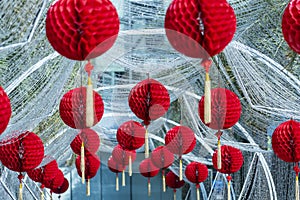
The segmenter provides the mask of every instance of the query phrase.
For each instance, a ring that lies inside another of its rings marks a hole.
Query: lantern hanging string
[[[88,74],[88,80],[86,94],[86,126],[88,127],[92,127],[94,123],[94,111],[93,104],[94,106],[93,93],[93,87],[91,77],[91,72],[93,69],[94,68],[90,62],[89,60],[88,62],[85,66],[85,69]]]
[[[298,163],[296,163],[295,167],[294,165],[294,170],[296,175],[295,180],[295,200],[299,200],[299,175],[300,169],[298,165]]]
[[[208,59],[204,59],[201,63],[201,64],[205,69],[206,74],[205,75],[205,80],[204,97],[204,120],[206,124],[211,122],[211,82],[209,74],[209,70],[212,63],[212,61]]]
[[[226,199],[231,200],[231,181],[232,177],[229,175],[226,177],[228,182],[227,189],[228,187],[228,192],[227,196],[228,198]]]
[[[82,184],[86,183],[85,182],[85,154],[84,143],[82,140],[81,151],[80,164],[80,168],[82,176],[81,175],[82,179]]]

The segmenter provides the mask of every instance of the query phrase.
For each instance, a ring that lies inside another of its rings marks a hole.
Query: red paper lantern
[[[207,166],[201,163],[197,162],[192,162],[186,166],[185,173],[186,178],[191,182],[197,184],[195,185],[199,185],[199,183],[204,182],[208,176],[208,170]]]
[[[166,148],[168,147],[163,146],[159,146],[153,150],[151,156],[151,160],[154,165],[158,168],[163,169],[165,169],[172,165],[172,164],[174,161],[174,155]]]
[[[161,83],[153,79],[148,78],[140,82],[135,86],[131,90],[128,98],[129,106],[134,114],[139,118],[143,120],[145,125],[149,125],[151,120],[155,120],[164,115],[167,111],[170,105],[170,99],[168,91]]]
[[[116,9],[109,0],[93,0],[85,1],[63,0],[57,0],[48,10],[46,21],[46,34],[49,41],[53,48],[62,55],[70,59],[77,60],[85,60],[94,58],[102,54],[112,47],[118,35],[120,22]]]
[[[240,101],[237,95],[231,91],[227,89],[223,88],[216,88],[211,90],[211,123],[205,124],[207,126],[211,128],[216,130],[225,129],[232,127],[239,120],[241,113],[241,106]],[[200,100],[198,109],[199,115],[203,123],[204,123],[204,95]]]
[[[40,164],[43,159],[44,155],[44,148],[42,140],[33,132],[27,131],[19,135],[5,140],[0,143],[0,159],[3,165],[9,169],[18,172],[24,172],[36,168]]]
[[[181,53],[187,56],[197,58],[208,58],[221,52],[232,39],[236,29],[236,19],[233,8],[228,4],[226,0],[174,0],[170,5],[167,11],[165,19],[165,24],[166,34],[169,41],[174,48]]]
[[[85,154],[85,175],[86,179],[90,179],[94,177],[97,173],[98,170],[100,166],[100,159],[95,155],[91,154],[87,154],[86,156]],[[76,159],[75,163],[79,177],[80,176],[81,178],[82,174],[80,167],[80,164],[81,158],[79,155]]]
[[[300,22],[300,11],[299,7],[300,5],[300,1],[298,0],[291,0],[287,7],[286,8],[283,14],[282,21],[282,30],[284,38],[292,50],[293,50],[297,53],[300,54],[300,28],[299,30]]]
[[[221,148],[221,152],[222,156],[221,161],[222,165],[221,169],[218,169],[217,164],[217,149],[214,153],[212,159],[214,168],[221,173],[229,174],[233,173],[237,171],[242,167],[243,163],[243,157],[242,152],[238,149],[230,146],[224,145]]]
[[[148,179],[148,196],[152,195],[151,194],[151,187],[150,178],[156,176],[159,172],[159,168],[158,168],[152,163],[150,158],[146,158],[148,159],[145,159],[141,162],[139,166],[139,170],[142,176],[147,177]]]
[[[86,125],[86,87],[80,87],[71,90],[65,94],[64,95],[61,100],[59,108],[60,116],[64,123],[72,128],[79,129],[89,128]],[[104,111],[104,105],[101,97],[97,92],[93,91],[94,105],[94,121],[93,125],[97,124],[101,119],[103,115]]]
[[[194,133],[189,127],[183,126],[175,126],[166,133],[165,140],[165,144],[169,151],[180,156],[181,156],[184,154],[191,152],[195,146],[196,143],[194,142],[196,141]]]
[[[56,160],[53,160],[47,164],[38,168],[37,168],[27,171],[28,176],[34,181],[37,182],[42,183],[45,181],[47,181],[53,179],[56,175],[59,169]]]
[[[136,158],[136,152],[134,151],[129,151],[124,149],[119,145],[115,146],[115,147],[112,152],[112,156],[115,161],[119,164],[123,166],[125,166],[129,164],[129,159],[130,155],[133,163],[134,162]]]
[[[84,144],[84,148],[85,152],[88,152],[92,154],[96,153],[100,145],[100,139],[98,135],[94,130],[90,129],[86,128],[88,129],[82,129],[74,139],[71,143],[70,145],[72,149],[75,154],[80,155],[81,153],[81,149],[82,143]]]
[[[61,186],[60,186],[56,188],[51,188],[51,192],[58,194],[61,194],[67,191],[69,187],[69,183],[67,179],[65,177],[64,180]]]
[[[125,171],[125,166],[122,165],[117,163],[111,155],[110,158],[108,160],[108,167],[111,171],[115,173],[119,173],[123,171],[124,169]]]
[[[53,188],[57,188],[61,186],[64,182],[64,175],[62,171],[60,170],[58,170],[55,177],[53,179],[49,180],[43,180],[45,181],[41,184],[44,184],[46,188],[50,188],[49,189]]]
[[[7,126],[9,122],[11,115],[12,112],[11,107],[10,100],[2,87],[0,85],[0,134],[3,133]]]
[[[166,183],[168,187],[175,189],[181,188],[183,185],[184,187],[185,181],[183,180],[180,181],[178,176],[171,171],[167,173],[166,178]]]
[[[116,137],[119,144],[123,149],[130,150],[135,150],[141,147],[145,142],[145,133],[146,131],[144,127],[139,123],[131,120],[124,123],[118,128]]]
[[[286,162],[299,162],[300,160],[300,123],[294,120],[290,120],[280,124],[275,130],[272,136],[272,147],[275,154],[281,159]]]

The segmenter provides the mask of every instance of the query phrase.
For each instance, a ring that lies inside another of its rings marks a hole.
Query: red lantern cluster
[[[60,102],[59,109],[60,116],[64,123],[72,128],[76,129],[80,129],[89,128],[86,124],[86,107],[87,91],[86,87],[80,87],[71,90],[65,94],[62,98]],[[94,111],[94,121],[93,125],[97,124],[101,119],[103,115],[104,111],[104,105],[101,97],[97,92],[93,91],[94,107],[93,105]]]
[[[0,85],[0,134],[2,134],[6,128],[9,122],[11,115],[12,112],[11,107],[10,100],[3,88]]]
[[[238,149],[237,148],[225,145],[224,144],[221,148],[222,159],[221,160],[222,164],[222,168],[220,169],[218,169],[217,164],[217,149],[214,153],[212,159],[213,163],[213,167],[218,171],[222,173],[229,174],[233,173],[237,171],[242,167],[243,163],[243,157],[242,152]]]
[[[197,58],[204,58],[206,59],[221,52],[232,39],[236,29],[236,19],[233,8],[228,4],[226,0],[174,0],[170,5],[167,11],[165,19],[165,26],[167,38],[173,47],[178,51],[187,56]]]
[[[81,130],[71,143],[70,145],[72,149],[75,154],[80,155],[81,153],[81,149],[83,143],[84,145],[84,152],[88,152],[92,154],[95,154],[97,151],[100,145],[100,139],[98,135],[94,130],[86,128]]]
[[[119,30],[119,18],[116,10],[112,3],[108,0],[94,0],[84,1],[62,0],[58,0],[49,8],[46,20],[46,34],[49,41],[53,48],[62,55],[70,59],[77,60],[87,60],[99,56],[112,47],[117,37]]]
[[[284,38],[292,50],[299,54],[300,54],[300,31],[298,27],[300,26],[300,11],[299,7],[300,5],[300,1],[298,0],[291,0],[285,10],[282,17],[282,30]]]
[[[215,130],[226,129],[231,127],[236,124],[240,117],[241,113],[241,106],[240,101],[237,95],[231,91],[227,89],[223,88],[216,88],[211,90],[211,114],[212,118],[210,123],[206,123],[205,125]],[[204,118],[204,97],[203,95],[199,102],[198,112],[199,112],[200,119],[201,119],[203,123],[205,123]]]

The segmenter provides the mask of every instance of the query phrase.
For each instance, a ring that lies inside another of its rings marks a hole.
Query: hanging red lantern
[[[84,146],[84,151],[92,154],[96,153],[100,145],[100,139],[98,135],[94,130],[87,128],[81,130],[71,143],[70,145],[74,153],[78,155],[81,155],[81,148],[83,144]]]
[[[0,108],[1,112],[0,113],[0,134],[3,133],[7,126],[9,122],[11,115],[12,112],[11,107],[10,100],[3,88],[0,85]]]
[[[174,155],[168,150],[166,146],[159,146],[153,150],[151,156],[151,160],[154,165],[158,168],[162,169],[162,178],[163,190],[165,193],[166,189],[165,173],[165,169],[166,169],[170,166],[171,166],[174,161]]]
[[[114,173],[116,173],[116,191],[119,191],[119,180],[118,173],[123,172],[125,170],[125,166],[121,166],[123,165],[117,163],[111,155],[110,158],[108,160],[108,164],[107,164],[109,169]]]
[[[128,98],[129,106],[132,111],[138,118],[142,119],[146,127],[145,138],[145,157],[148,159],[149,155],[148,131],[147,128],[151,121],[155,120],[164,115],[167,111],[170,105],[170,99],[168,91],[161,83],[155,80],[148,78],[140,82],[131,89],[130,93]]]
[[[175,154],[179,155],[179,169],[179,175],[181,181],[182,179],[182,158],[181,160],[182,155],[191,152],[194,148],[196,144],[196,141],[194,133],[189,127],[185,126],[175,126],[166,133],[165,138],[165,144],[169,151]]]
[[[20,134],[4,140],[0,142],[0,159],[3,165],[9,169],[14,171],[19,172],[18,178],[20,182],[19,189],[19,199],[22,199],[22,179],[23,177],[22,173],[35,168],[42,162],[44,155],[44,148],[42,140],[33,132],[26,131]]]
[[[116,137],[119,144],[123,149],[131,151],[139,148],[144,145],[145,139],[145,133],[146,131],[144,127],[139,123],[131,120],[124,123],[118,128]],[[129,162],[129,176],[132,176],[132,164],[133,163]]]
[[[185,173],[187,179],[191,182],[196,184],[197,198],[197,200],[200,200],[200,194],[199,190],[200,186],[200,183],[205,181],[208,176],[208,170],[207,166],[201,163],[197,162],[192,162],[186,166]]]
[[[190,57],[197,58],[209,58],[221,52],[233,38],[236,28],[236,19],[233,8],[228,4],[226,0],[212,0],[214,1],[206,0],[174,0],[168,8],[165,19],[165,26],[167,38],[173,47],[178,51]]]
[[[55,159],[47,164],[38,168],[32,169],[27,171],[28,176],[34,181],[36,182],[43,183],[44,181],[53,179],[56,175],[57,171],[59,170],[58,165]]]
[[[185,182],[184,180],[179,180],[179,177],[171,171],[167,173],[166,178],[166,183],[168,187],[173,188],[174,194],[174,200],[176,200],[176,189],[180,188],[184,186]]]
[[[292,50],[299,54],[300,54],[300,31],[298,27],[299,27],[300,23],[300,11],[299,7],[300,5],[300,1],[298,0],[291,0],[285,10],[282,17],[282,30],[284,38]]]
[[[72,128],[79,129],[81,129],[88,128],[86,118],[87,118],[86,113],[86,109],[87,91],[86,87],[80,87],[71,90],[65,94],[62,98],[60,102],[59,110],[60,116],[64,123]],[[103,115],[104,111],[104,105],[101,97],[97,92],[93,91],[93,100],[94,104],[93,109],[94,116],[93,118],[93,122],[91,126],[93,126],[98,123],[101,119]]]
[[[48,180],[44,180],[43,185],[44,183],[45,187],[50,189],[53,188],[57,188],[61,186],[63,184],[64,180],[64,175],[62,171],[60,170],[59,169],[56,173],[55,177],[52,179]]]
[[[211,123],[205,123],[205,98],[204,96],[200,99],[199,104],[198,111],[200,118],[205,125],[213,129],[218,130],[216,134],[218,138],[218,168],[221,169],[221,150],[220,152],[221,145],[220,138],[222,134],[221,129],[226,129],[231,127],[237,123],[241,115],[241,104],[239,99],[237,95],[233,92],[227,89],[223,88],[216,88],[211,90]]]
[[[300,145],[299,147],[300,141],[300,123],[292,119],[282,123],[275,129],[273,134],[272,137],[272,147],[275,154],[282,160],[286,162],[294,162],[295,164],[294,170],[296,174],[296,181],[295,193],[296,199],[299,199],[299,185],[298,178],[300,169],[299,168],[298,163],[300,160]]]
[[[90,179],[96,176],[98,170],[100,166],[100,159],[96,156],[98,155],[91,154],[87,154],[86,156],[85,154],[85,159],[84,163],[85,163],[84,169],[84,173],[82,173],[81,161],[81,157],[79,155],[77,158],[75,162],[78,174],[81,177],[85,177],[86,181],[87,179],[86,191],[86,195],[89,196],[90,196]]]
[[[65,177],[64,180],[61,186],[60,186],[56,188],[51,188],[51,192],[58,194],[61,194],[67,191],[69,187],[69,183],[67,179]]]
[[[77,60],[85,60],[94,58],[106,52],[114,43],[118,35],[120,22],[116,9],[109,0],[94,0],[84,1],[62,0],[58,0],[50,7],[47,13],[46,24],[46,34],[50,43],[55,50],[62,55],[70,59]]]
[[[221,161],[221,168],[218,168],[217,158],[218,156],[218,151],[216,150],[213,155],[212,159],[214,168],[221,173],[228,174],[227,176],[228,186],[228,200],[230,200],[230,187],[232,176],[231,178],[230,174],[239,171],[243,164],[243,157],[242,152],[238,149],[230,146],[224,145],[221,148],[221,152],[222,156]]]
[[[142,176],[143,174],[143,176],[148,178],[148,196],[152,195],[151,194],[151,185],[150,178],[156,176],[159,172],[159,168],[158,168],[152,163],[150,158],[146,158],[148,159],[145,159],[141,162],[139,166],[139,170],[141,174]]]

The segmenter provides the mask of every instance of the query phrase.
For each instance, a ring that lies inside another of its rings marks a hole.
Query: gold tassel
[[[88,78],[88,83],[86,93],[86,126],[88,127],[92,127],[94,123],[94,109],[93,104],[94,106],[93,91],[93,87],[90,75]]]
[[[196,187],[196,190],[197,200],[200,200],[200,194],[199,187]]]
[[[180,156],[179,165],[179,179],[180,181],[183,180],[182,167],[182,159]]]
[[[150,198],[151,194],[151,186],[150,177],[148,180],[148,195]]]
[[[123,170],[122,173],[122,186],[123,186],[127,185],[125,183],[125,170]]]
[[[205,84],[204,99],[204,123],[207,124],[211,122],[211,83],[210,79],[209,74],[210,73],[206,72]]]
[[[44,193],[42,188],[40,195],[41,195],[41,200],[44,200]]]
[[[80,168],[82,176],[82,184],[86,183],[85,182],[85,153],[84,144],[82,141],[81,150],[81,157]]]
[[[148,128],[146,128],[145,137],[145,158],[149,158],[149,147],[148,136],[149,138],[148,133]]]
[[[118,173],[116,173],[116,191],[119,191],[119,180]]]
[[[298,174],[296,175],[295,186],[295,196],[296,198],[294,199],[299,200],[299,185]]]
[[[128,170],[129,176],[132,176],[132,159],[131,154],[130,152],[129,159],[129,169]]]
[[[86,190],[86,196],[90,196],[90,179],[87,179]]]
[[[221,148],[221,144],[220,139],[218,139],[218,143],[217,148],[218,149],[217,152],[217,165],[218,169],[221,169],[222,167],[222,161]]]
[[[228,195],[228,200],[231,200],[231,192],[230,191],[231,187],[230,189],[231,181],[229,179],[228,184],[228,192],[227,197]]]
[[[173,197],[174,195],[174,200],[176,200],[176,190],[175,188],[173,194],[174,194]]]
[[[21,200],[23,199],[22,190],[23,186],[22,188],[22,183],[20,180],[19,190],[19,194],[18,199]]]
[[[163,191],[164,192],[166,192],[166,184],[165,175],[163,171],[162,177]]]

